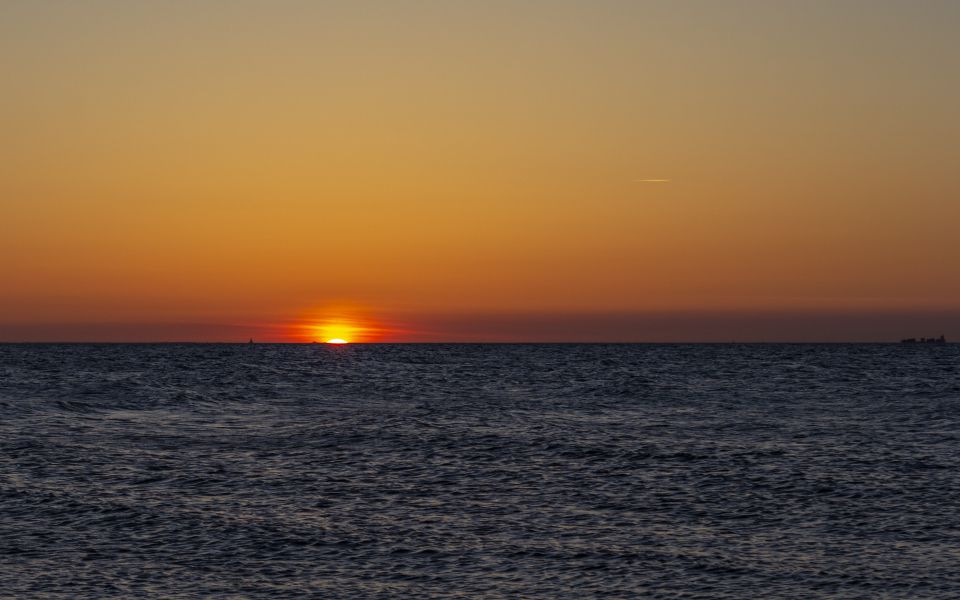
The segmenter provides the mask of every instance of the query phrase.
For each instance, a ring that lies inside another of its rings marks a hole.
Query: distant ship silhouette
[[[945,335],[942,335],[938,338],[912,338],[902,339],[900,343],[913,344],[942,344],[946,343]]]

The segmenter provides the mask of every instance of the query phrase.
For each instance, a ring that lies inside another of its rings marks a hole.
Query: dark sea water
[[[419,598],[633,598],[957,598],[960,586],[960,345],[352,345],[0,345],[0,598],[218,597]]]

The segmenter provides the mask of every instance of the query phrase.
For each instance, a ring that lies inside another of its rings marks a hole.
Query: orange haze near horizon
[[[960,337],[959,219],[960,4],[948,2],[623,2],[616,0],[537,2],[127,2],[118,0],[60,3],[13,0],[0,4],[0,222],[0,341],[328,341],[700,341],[879,340],[944,333]]]

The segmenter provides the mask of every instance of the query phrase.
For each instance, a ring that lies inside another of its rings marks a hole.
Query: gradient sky
[[[960,338],[960,1],[419,1],[3,1],[0,16],[0,340],[308,340],[330,333],[316,327],[346,322],[355,340],[595,340],[636,341],[879,340],[944,333]]]

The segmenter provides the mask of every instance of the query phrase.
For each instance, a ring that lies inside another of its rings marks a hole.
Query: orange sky
[[[960,4],[952,2],[628,2],[611,0],[504,2],[121,2],[46,3],[13,0],[0,4],[0,214],[0,340],[310,340],[323,324],[353,323],[356,340],[396,341],[882,339],[956,332],[960,299],[958,224],[960,220],[960,41]]]

